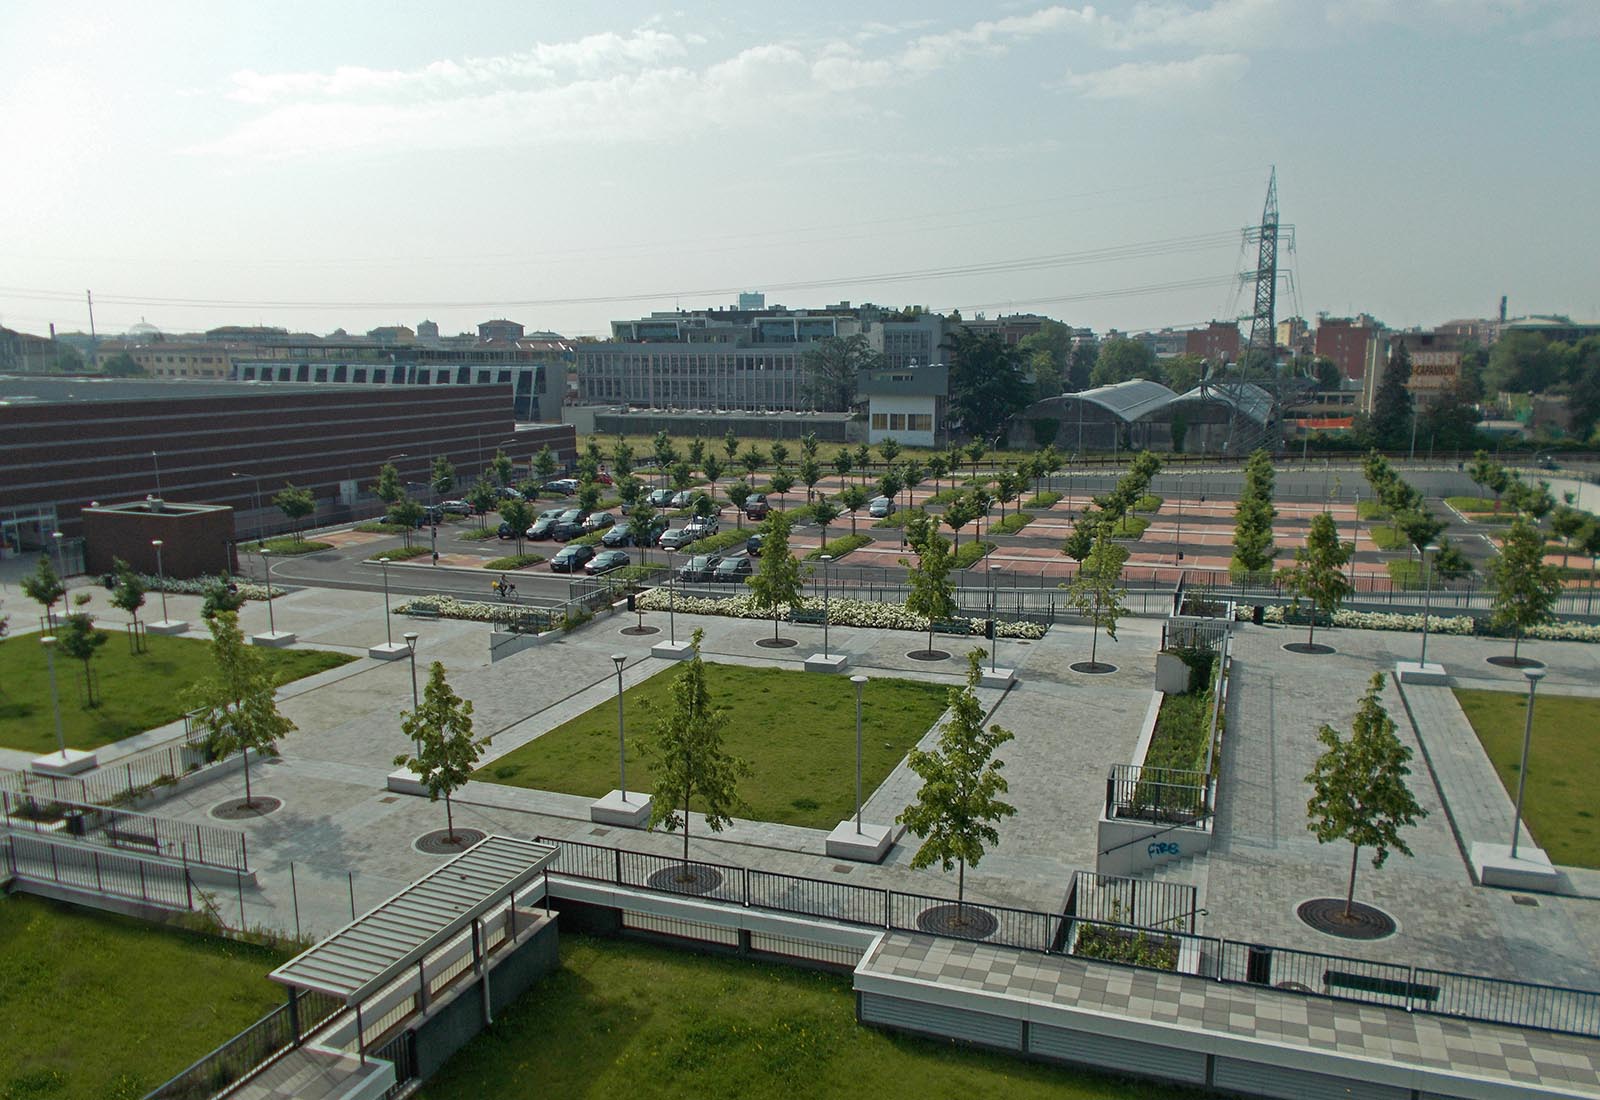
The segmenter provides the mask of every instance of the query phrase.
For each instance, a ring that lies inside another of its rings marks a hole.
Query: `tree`
[[[728,462],[732,463],[737,452],[739,439],[733,428],[730,427],[726,432],[723,438],[723,448]]]
[[[897,467],[889,467],[878,480],[877,487],[881,496],[893,501],[903,487],[903,482],[901,474]]]
[[[48,628],[54,630],[55,622],[52,608],[66,593],[66,588],[50,562],[48,555],[41,555],[33,573],[23,577],[20,583],[24,594],[45,608]]]
[[[683,829],[683,881],[693,880],[689,869],[690,811],[697,804],[712,832],[719,832],[732,821],[732,814],[746,809],[737,792],[737,779],[750,774],[749,765],[727,752],[722,741],[728,715],[713,704],[700,649],[704,630],[696,629],[691,637],[692,658],[673,678],[669,704],[648,733],[638,741],[638,749],[648,766],[654,782],[647,828],[665,827],[669,832]]]
[[[1394,450],[1407,446],[1412,428],[1413,398],[1407,385],[1411,374],[1411,359],[1404,343],[1398,343],[1392,352],[1374,396],[1372,413],[1365,425],[1366,442],[1376,448]]]
[[[806,432],[801,437],[800,443],[802,452],[805,457],[812,459],[817,459],[819,447],[819,440],[815,432]]]
[[[1349,740],[1341,740],[1338,732],[1325,723],[1317,738],[1326,748],[1305,780],[1314,790],[1307,804],[1308,827],[1322,844],[1343,839],[1353,845],[1344,917],[1353,919],[1352,907],[1358,857],[1362,848],[1374,848],[1372,867],[1381,869],[1391,849],[1409,856],[1412,852],[1400,837],[1400,830],[1426,816],[1406,784],[1412,752],[1397,739],[1395,724],[1378,700],[1385,681],[1382,673],[1376,673],[1357,711]]]
[[[286,483],[285,487],[272,498],[274,505],[282,511],[291,526],[296,541],[303,541],[303,532],[298,522],[313,514],[316,509],[316,500],[311,490],[306,488],[298,488],[291,483]]]
[[[90,668],[90,664],[98,649],[108,641],[107,635],[94,629],[92,616],[86,613],[72,613],[65,616],[62,627],[57,633],[57,641],[61,652],[68,657],[80,660],[83,664],[85,679],[86,705],[91,708],[97,705]]]
[[[853,452],[853,461],[855,467],[859,472],[864,483],[868,475],[871,462],[871,452],[869,446],[865,443],[860,443]]]
[[[1275,478],[1270,455],[1263,449],[1253,452],[1246,466],[1244,487],[1236,507],[1236,525],[1233,541],[1234,553],[1233,564],[1240,571],[1253,575],[1269,569],[1276,554],[1272,525],[1277,513],[1272,501]]]
[[[692,469],[686,461],[678,461],[671,466],[668,471],[673,488],[680,491],[689,489],[694,481]]]
[[[784,505],[784,495],[793,488],[794,480],[792,476],[780,468],[770,479],[770,491],[778,496],[780,508]]]
[[[754,491],[752,487],[747,481],[741,479],[735,481],[727,488],[726,493],[736,512],[736,524],[742,530],[742,522],[745,515],[745,505]]]
[[[425,515],[422,505],[406,496],[391,504],[386,513],[387,521],[402,528],[405,545],[410,547],[413,533]]]
[[[847,478],[853,467],[853,459],[848,449],[842,447],[833,458],[833,467],[842,481]]]
[[[559,463],[556,455],[546,443],[535,456],[532,463],[536,479],[543,483],[553,479],[559,467]]]
[[[497,449],[489,464],[488,473],[500,487],[507,487],[512,483],[515,473],[513,460],[501,449]]]
[[[208,618],[215,672],[193,687],[186,702],[195,713],[194,723],[204,731],[207,753],[218,760],[237,752],[244,753],[245,807],[254,806],[249,767],[251,752],[263,757],[277,756],[276,743],[297,728],[294,723],[278,711],[273,686],[259,652],[247,646],[238,625],[236,611],[223,610]]]
[[[799,563],[789,550],[790,519],[784,511],[771,510],[761,525],[762,539],[759,567],[747,581],[758,606],[771,612],[774,629],[774,641],[778,640],[779,613],[781,608],[799,608],[803,602]]]
[[[485,476],[480,476],[467,492],[465,498],[476,514],[485,515],[494,510],[499,498],[493,483]]]
[[[981,648],[969,652],[966,687],[949,689],[950,718],[941,731],[935,748],[928,752],[913,748],[908,755],[907,764],[923,781],[915,800],[896,819],[924,841],[910,860],[913,870],[939,864],[947,873],[953,864],[958,868],[957,924],[963,924],[964,869],[978,866],[987,848],[1000,842],[995,823],[1016,813],[1015,807],[1001,800],[1009,785],[1000,773],[1004,762],[994,758],[997,750],[1015,736],[998,725],[983,728],[983,710],[975,692],[981,677]]]
[[[813,517],[821,529],[821,545],[825,547],[827,543],[827,528],[842,514],[839,506],[823,497],[812,506]]]
[[[612,454],[612,466],[614,474],[619,480],[629,476],[633,470],[634,450],[625,438],[619,435],[614,444]]]
[[[1091,507],[1085,509],[1078,517],[1074,523],[1072,531],[1063,543],[1062,553],[1081,565],[1094,548],[1103,517]]]
[[[659,467],[665,469],[675,463],[678,459],[678,453],[667,431],[664,429],[657,433],[653,441],[653,452]]]
[[[455,484],[455,468],[446,455],[438,455],[433,462],[430,477],[430,484],[432,491],[442,497],[450,494]]]
[[[1093,629],[1090,666],[1097,665],[1097,639],[1102,626],[1110,639],[1116,640],[1116,624],[1127,610],[1123,600],[1127,592],[1121,581],[1123,567],[1128,557],[1128,550],[1110,538],[1108,526],[1101,524],[1098,530],[1094,546],[1082,563],[1068,588],[1068,597],[1080,613],[1090,618]]]
[[[1395,526],[1407,540],[1408,544],[1420,553],[1448,526],[1424,506],[1397,512],[1392,518]]]
[[[509,498],[500,503],[498,511],[500,518],[511,530],[517,554],[522,554],[527,529],[531,526],[533,518],[532,509],[523,499]]]
[[[1471,481],[1482,490],[1488,491],[1496,470],[1502,469],[1484,450],[1477,450],[1466,468],[1466,472]],[[1495,492],[1497,508],[1499,495],[1503,488]]]
[[[927,475],[935,480],[935,494],[940,493],[942,480],[950,471],[949,463],[946,456],[942,454],[936,454],[929,457],[926,464]]]
[[[1308,647],[1314,644],[1314,633],[1317,613],[1331,615],[1351,592],[1352,586],[1343,569],[1351,557],[1353,546],[1340,541],[1335,523],[1328,512],[1313,516],[1305,546],[1295,552],[1295,565],[1278,570],[1278,579],[1293,597],[1292,606],[1297,613],[1301,597],[1307,598],[1311,605],[1310,625],[1307,642]]]
[[[998,476],[995,492],[996,499],[1001,503],[1001,519],[1005,518],[1005,506],[1011,501],[1017,499],[1026,487],[1026,478],[1015,469],[1008,467],[1002,470]]]
[[[752,444],[743,453],[740,457],[740,461],[745,468],[747,476],[752,477],[759,471],[766,461],[766,456],[761,449]]]
[[[954,548],[959,549],[959,532],[962,527],[978,518],[980,513],[976,503],[970,494],[961,494],[947,504],[942,515],[943,522],[950,527],[953,533]]]
[[[1032,397],[1032,388],[1024,375],[1017,349],[995,334],[977,334],[963,327],[943,345],[951,354],[948,408],[952,426],[977,439],[995,440],[1009,419],[1028,404]]]
[[[798,470],[801,483],[806,487],[808,504],[812,502],[815,486],[821,480],[822,472],[820,465],[815,458],[806,456],[800,464]]]
[[[773,465],[781,469],[786,463],[789,456],[788,446],[780,441],[775,441],[770,448],[770,454]]]
[[[724,470],[723,463],[713,452],[705,456],[701,466],[702,471],[712,487],[713,494],[715,492],[716,484]]]
[[[379,470],[378,477],[372,488],[376,495],[387,505],[393,505],[406,494],[397,469],[392,463],[385,463]]]
[[[415,711],[402,711],[401,731],[420,748],[416,755],[399,754],[393,762],[412,771],[428,791],[431,802],[444,798],[447,814],[447,843],[456,844],[450,795],[469,780],[488,738],[473,738],[473,703],[458,696],[448,684],[442,662],[434,661],[421,703]]]
[[[892,463],[901,451],[901,446],[896,438],[891,436],[883,439],[878,445],[878,450],[886,464]]]
[[[591,481],[587,481],[581,484],[577,496],[579,506],[586,514],[594,511],[598,508],[601,497],[601,489],[598,483]]]
[[[1042,400],[1062,393],[1070,365],[1072,349],[1072,328],[1052,320],[1045,320],[1038,331],[1027,336],[1018,342],[1018,350],[1026,370],[1031,374],[1033,383],[1033,400]]]
[[[646,500],[641,500],[630,509],[628,521],[631,542],[641,550],[641,561],[646,559],[655,534],[654,527],[658,514],[656,508]]]
[[[101,369],[102,374],[109,377],[142,377],[148,373],[128,352],[124,351],[108,360]]]
[[[829,337],[814,343],[801,355],[802,391],[805,397],[821,411],[847,412],[855,406],[859,373],[883,366],[883,356],[873,349],[864,335],[858,334],[848,337]]]
[[[851,534],[855,535],[857,531],[858,512],[869,503],[866,491],[858,485],[847,485],[839,495],[839,499],[843,506],[851,512]]]
[[[1179,394],[1187,393],[1198,385],[1205,372],[1205,361],[1202,356],[1191,354],[1182,354],[1161,362],[1158,368],[1163,377],[1157,379]]]
[[[1514,631],[1513,663],[1519,662],[1520,640],[1527,627],[1550,621],[1561,589],[1559,570],[1545,563],[1545,541],[1538,528],[1523,517],[1518,517],[1508,530],[1498,556],[1488,565],[1488,573],[1495,586],[1492,604],[1491,622],[1497,629]]]
[[[132,615],[136,650],[142,647],[141,635],[138,626],[138,611],[146,602],[147,587],[127,562],[119,558],[113,558],[113,567],[116,579],[116,586],[112,593],[110,602],[113,606]]]
[[[1573,507],[1570,500],[1556,506],[1551,516],[1551,531],[1563,541],[1562,569],[1566,570],[1573,539],[1583,528],[1589,517],[1588,513]],[[1565,495],[1571,497],[1570,493]]]
[[[1090,379],[1090,386],[1097,387],[1114,384],[1138,378],[1158,379],[1160,370],[1151,347],[1139,341],[1120,337],[1107,340],[1101,345]]]
[[[950,542],[941,537],[932,523],[922,522],[915,531],[911,524],[907,524],[907,538],[917,555],[917,562],[908,572],[909,589],[906,606],[909,611],[928,618],[928,653],[933,653],[933,635],[936,621],[950,619],[957,611],[954,586],[949,576],[955,564]]]
[[[963,452],[972,465],[972,476],[976,478],[978,471],[978,464],[985,456],[987,452],[987,447],[982,439],[973,439],[965,448]]]
[[[687,450],[688,460],[692,466],[699,468],[704,461],[706,453],[706,444],[700,437],[696,436],[691,439]]]

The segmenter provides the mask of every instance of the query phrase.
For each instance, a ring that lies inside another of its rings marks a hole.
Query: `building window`
[[[890,431],[901,431],[905,430],[905,414],[899,413],[894,413],[890,415]]]
[[[907,430],[927,432],[932,430],[932,414],[908,414]]]
[[[871,416],[871,428],[874,430],[887,430],[887,415],[883,413],[873,413]]]

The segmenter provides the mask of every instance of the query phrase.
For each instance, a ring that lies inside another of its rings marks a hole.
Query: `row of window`
[[[872,413],[871,418],[871,428],[875,430],[931,432],[933,428],[933,418],[931,414],[905,413]]]

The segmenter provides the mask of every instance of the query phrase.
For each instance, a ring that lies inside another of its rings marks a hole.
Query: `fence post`
[[[613,849],[614,857],[614,882],[618,885],[623,885],[621,851],[619,847]]]
[[[748,866],[742,868],[743,892],[743,906],[747,908],[751,907],[750,884],[750,871]]]
[[[96,889],[98,893],[105,893],[101,871],[100,854],[94,851],[93,858],[96,882]]]
[[[145,865],[143,861],[138,862],[140,886],[140,893],[141,901],[148,902],[145,873]]]

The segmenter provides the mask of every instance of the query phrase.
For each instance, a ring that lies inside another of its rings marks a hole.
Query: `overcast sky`
[[[496,315],[576,336],[652,310],[730,305],[738,289],[766,290],[769,303],[811,308],[843,299],[989,312],[1036,311],[1098,329],[1191,324],[1242,313],[1240,228],[1259,219],[1270,166],[1277,166],[1283,220],[1298,233],[1278,314],[1367,311],[1396,326],[1491,314],[1505,292],[1513,311],[1600,317],[1600,0],[1199,0],[1063,6],[964,3],[650,6],[630,3],[74,2],[10,0],[0,8],[0,324],[30,331],[88,329],[83,290],[94,289],[98,331],[119,332],[142,317],[169,332],[254,322],[322,333],[433,319],[449,334]]]

